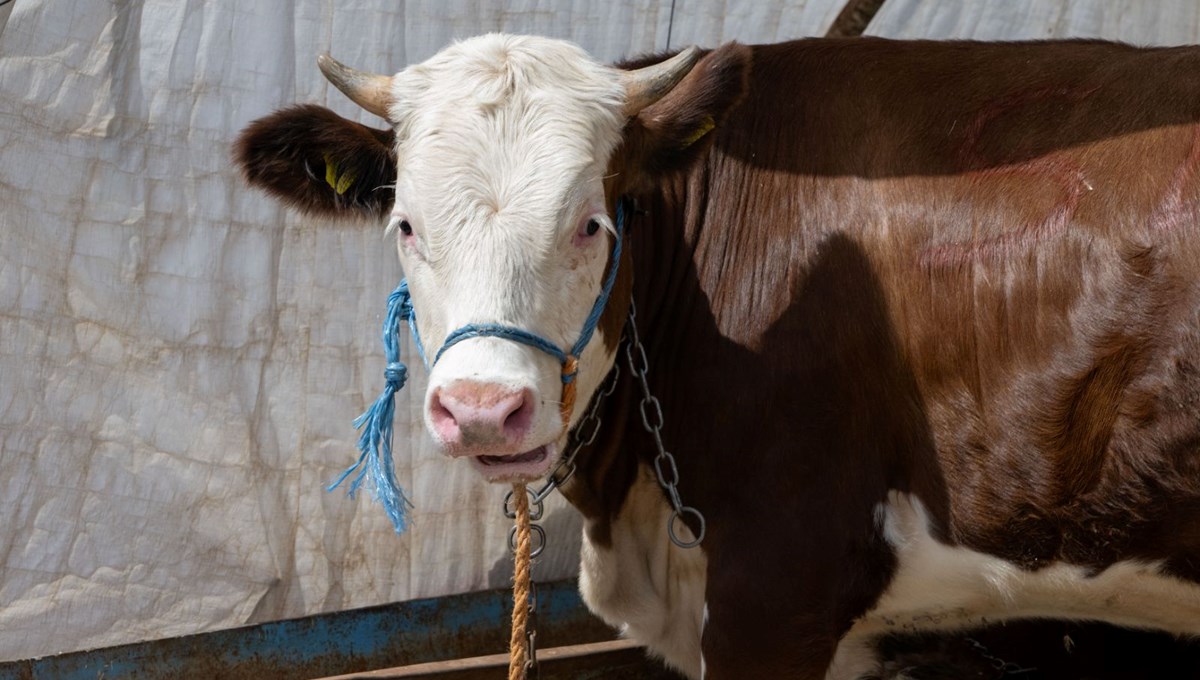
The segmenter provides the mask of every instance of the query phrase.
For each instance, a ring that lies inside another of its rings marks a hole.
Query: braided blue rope
[[[363,429],[357,444],[360,455],[356,462],[341,474],[326,490],[332,491],[353,475],[347,493],[351,498],[369,477],[375,498],[381,502],[397,533],[402,533],[408,526],[411,503],[395,479],[392,449],[395,394],[406,384],[407,368],[400,360],[399,339],[399,325],[401,321],[407,322],[417,351],[426,367],[430,365],[418,332],[407,281],[403,279],[388,299],[388,309],[382,330],[382,339],[386,360],[384,390],[373,404],[354,421],[355,429]],[[528,345],[549,354],[565,365],[570,356],[578,357],[590,341],[612,291],[621,257],[626,205],[623,198],[617,202],[616,234],[610,269],[601,290],[583,325],[580,336],[568,354],[554,343],[528,331],[499,324],[470,324],[452,332],[434,357],[434,365],[451,346],[468,339],[482,337],[496,337]],[[575,380],[575,372],[564,373],[561,380],[565,384]]]
[[[375,498],[381,502],[397,533],[402,533],[408,526],[408,511],[412,505],[395,479],[392,449],[394,414],[394,395],[406,384],[407,368],[400,360],[399,351],[398,326],[401,320],[411,321],[414,316],[406,279],[388,297],[388,311],[382,328],[382,338],[387,364],[384,371],[386,382],[383,392],[369,408],[353,422],[356,429],[363,429],[357,445],[360,455],[356,462],[339,476],[326,490],[331,491],[357,471],[347,490],[351,498],[370,474]],[[423,349],[414,331],[418,349],[424,359]]]
[[[627,199],[619,199],[616,206],[616,232],[612,258],[608,274],[601,291],[582,327],[581,335],[570,352],[578,358],[589,342],[606,306],[616,279],[617,272],[621,258],[626,206]]]
[[[436,355],[434,361],[435,365],[444,353],[451,347],[465,340],[482,337],[496,337],[531,346],[553,356],[561,363],[566,360],[566,354],[555,344],[533,333],[513,327],[497,324],[469,324],[456,330],[448,336],[445,342]]]
[[[549,340],[525,330],[499,324],[468,324],[456,330],[449,335],[435,357],[434,365],[451,346],[468,339],[490,336],[513,341],[533,347],[556,358],[561,365],[567,361],[568,353]],[[615,282],[621,256],[625,217],[625,200],[618,200],[616,210],[616,231],[610,267],[605,281],[582,327],[580,336],[570,351],[570,355],[578,358],[591,339],[606,306]],[[564,383],[572,381],[576,373],[564,373],[561,378]]]

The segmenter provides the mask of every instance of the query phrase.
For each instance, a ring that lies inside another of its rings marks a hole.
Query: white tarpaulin
[[[997,40],[1019,40],[1065,38],[1098,38],[1123,41],[1141,45],[1170,45],[1193,44],[1200,40],[1200,2],[1192,0],[955,0],[948,2],[937,0],[887,0],[868,28],[866,34],[898,38],[918,38]]]
[[[182,0],[100,2],[18,0],[0,38],[0,505],[0,661],[508,584],[507,523],[498,509],[503,489],[484,485],[465,464],[450,464],[429,451],[418,423],[423,377],[417,361],[397,412],[397,476],[416,504],[414,528],[398,538],[378,505],[322,488],[356,458],[351,423],[382,387],[383,360],[377,337],[387,294],[402,275],[381,227],[337,225],[299,218],[242,185],[229,161],[229,143],[247,122],[285,104],[323,102],[347,117],[379,125],[325,84],[313,64],[324,49],[360,68],[386,72],[426,58],[451,39],[495,29],[573,38],[604,59],[690,42],[773,40],[825,32],[842,2],[682,3],[672,24],[670,0],[477,2],[467,0],[243,3]],[[552,545],[534,571],[537,578],[564,578],[577,570],[578,519],[555,497],[545,522]]]

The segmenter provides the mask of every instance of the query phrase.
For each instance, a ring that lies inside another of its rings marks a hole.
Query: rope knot
[[[563,423],[564,429],[569,428],[570,420],[575,405],[577,384],[575,380],[578,370],[578,358],[573,354],[567,356],[563,363],[561,377],[563,383],[561,409],[560,415]]]
[[[385,368],[384,374],[387,385],[398,392],[406,383],[407,373],[407,368],[402,362],[389,362]]]
[[[572,382],[576,377],[578,370],[578,358],[573,355],[567,355],[562,365],[561,379],[564,384]]]

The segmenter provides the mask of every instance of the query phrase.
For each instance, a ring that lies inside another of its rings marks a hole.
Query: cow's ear
[[[737,43],[730,43],[704,55],[683,80],[657,102],[641,111],[629,121],[626,130],[626,156],[623,161],[633,165],[634,175],[645,184],[655,182],[668,175],[685,171],[709,149],[718,129],[734,112],[737,105],[746,95],[752,58],[750,48]],[[657,58],[646,62],[624,65],[625,68],[638,68],[662,59]]]
[[[381,218],[389,212],[393,203],[396,171],[393,130],[374,129],[343,118],[327,108],[314,105],[300,105],[278,111],[251,123],[240,135],[235,145],[234,156],[248,182],[307,214],[345,218],[350,217]]]

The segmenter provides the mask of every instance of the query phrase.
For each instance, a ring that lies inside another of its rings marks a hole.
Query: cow
[[[1018,619],[1097,621],[1188,636],[1200,628],[1200,47],[1142,48],[1095,40],[998,43],[825,39],[687,50],[610,66],[557,39],[492,34],[458,42],[390,77],[360,72],[322,56],[322,71],[351,99],[389,124],[376,130],[308,104],[285,109],[252,123],[237,140],[236,156],[247,180],[307,214],[387,223],[407,278],[420,339],[433,349],[464,324],[504,324],[569,347],[613,268],[616,280],[595,334],[577,356],[576,400],[563,409],[559,361],[536,347],[485,334],[453,345],[433,365],[424,402],[425,426],[440,451],[470,461],[489,482],[527,481],[547,474],[616,361],[632,303],[650,388],[661,404],[661,439],[677,461],[677,492],[696,512],[682,518],[701,548],[683,549],[667,538],[673,507],[653,472],[659,450],[641,425],[639,385],[625,372],[597,408],[604,425],[562,491],[584,518],[580,589],[589,608],[691,678],[861,678],[884,672],[875,640],[890,634],[965,630]],[[637,204],[617,225],[617,206],[627,197]]]

